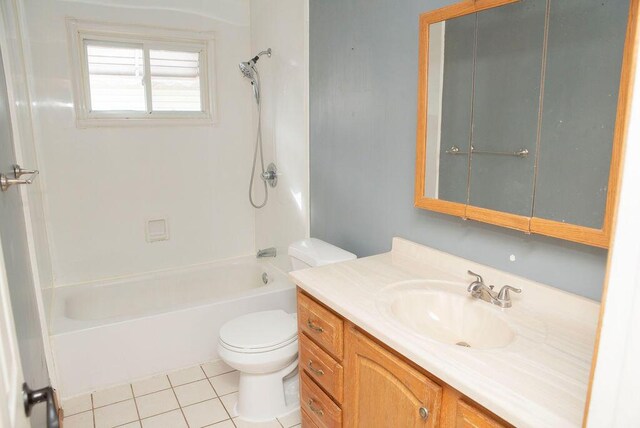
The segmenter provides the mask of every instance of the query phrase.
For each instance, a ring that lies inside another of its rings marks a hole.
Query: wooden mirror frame
[[[517,2],[518,0],[465,0],[455,4],[421,14],[419,24],[418,87],[416,162],[414,206],[419,208],[483,222],[522,231],[526,233],[534,233],[599,247],[608,248],[610,243],[613,215],[617,200],[620,174],[620,162],[629,115],[631,98],[630,88],[632,81],[631,71],[633,63],[634,44],[636,43],[635,30],[638,17],[638,0],[631,0],[623,53],[619,91],[614,129],[612,151],[603,224],[602,228],[598,229],[541,218],[523,216],[461,203],[426,197],[425,191],[427,140],[428,68],[429,46],[429,26],[434,23]]]

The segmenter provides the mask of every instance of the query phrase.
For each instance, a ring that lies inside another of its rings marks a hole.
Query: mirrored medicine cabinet
[[[532,233],[540,234],[601,247],[608,247],[627,115],[633,36],[631,29],[637,14],[637,0],[469,0],[420,15],[417,144],[415,202],[417,207]]]

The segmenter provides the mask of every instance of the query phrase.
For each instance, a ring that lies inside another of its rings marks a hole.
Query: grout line
[[[167,376],[168,379],[171,386],[171,389],[177,402],[178,402],[179,409],[188,428],[190,427],[189,423],[184,412],[182,408],[182,406],[178,398],[173,385],[170,378]],[[201,367],[200,367],[203,372],[204,372]],[[178,385],[181,386],[183,385]]]
[[[214,391],[214,394],[216,394],[216,397],[222,406],[230,420],[232,424],[235,428],[235,425],[231,416],[231,414],[224,404],[224,402],[222,402],[221,397],[216,390],[211,381],[211,378],[207,377],[207,380]],[[201,367],[204,373],[204,368]],[[206,371],[205,374],[206,376]],[[219,421],[222,422],[224,421]]]
[[[203,403],[208,401],[219,400],[219,398],[217,397],[212,397],[214,398],[210,398],[203,400],[191,403],[188,404],[183,406],[178,403],[179,405],[179,407],[183,408],[190,407],[194,405]]]
[[[90,394],[91,402],[91,407],[93,424],[93,428],[95,428],[96,427],[95,412],[93,393]]]
[[[173,384],[169,379],[169,381],[171,388],[175,388],[187,385],[207,379],[206,375],[204,378],[196,380],[178,384],[174,385]],[[165,388],[168,389],[170,388]]]
[[[113,405],[121,403],[134,399],[136,397],[130,397],[123,400],[116,401],[105,405],[94,407],[93,408],[94,410],[99,409]]]
[[[134,398],[138,398],[161,392],[171,389],[171,385],[170,387],[165,388],[155,391],[143,394],[140,394],[136,396],[134,392]]]
[[[133,397],[134,404],[136,411],[136,413],[138,417],[138,421],[141,425],[141,418],[137,402],[133,389],[133,385],[131,384],[130,383],[130,387]]]
[[[206,378],[208,382],[214,391],[214,395],[215,394],[217,398],[219,398],[221,397],[218,393],[213,384],[210,377],[209,379],[208,377]],[[204,369],[203,370],[204,372]]]
[[[66,412],[63,407],[63,419],[66,418],[84,413],[88,412],[93,410],[92,406],[90,409],[83,410],[75,413],[66,413]]]
[[[164,411],[161,412],[153,415],[147,416],[144,418],[142,418],[138,421],[141,422],[144,420],[147,420],[158,416],[173,412],[177,410],[180,410],[180,408],[174,408],[176,409],[172,409]],[[132,422],[127,422],[130,423]]]

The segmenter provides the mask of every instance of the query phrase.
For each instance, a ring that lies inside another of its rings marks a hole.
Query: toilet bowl
[[[238,397],[236,411],[241,419],[254,422],[268,421],[285,415],[299,408],[299,382],[297,369],[298,359],[298,346],[296,314],[289,314],[282,310],[273,310],[252,313],[238,317],[224,324],[219,332],[218,351],[220,358],[230,366],[240,372]],[[289,248],[289,254],[294,269],[312,267],[357,258],[353,254],[317,239],[312,238],[293,243]]]

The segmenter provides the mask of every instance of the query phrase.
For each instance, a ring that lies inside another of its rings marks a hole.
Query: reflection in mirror
[[[618,0],[564,0],[551,3],[544,98],[534,217],[548,219],[600,229],[603,227],[611,161],[616,114],[629,2]]]
[[[430,25],[429,30],[427,133],[426,171],[425,178],[425,197],[467,204],[467,189],[469,165],[468,151],[471,139],[472,100],[473,90],[473,59],[475,24],[475,15],[465,16]],[[459,152],[451,151],[453,147],[457,148]]]
[[[515,3],[477,13],[473,111],[472,142],[473,152],[471,161],[469,205],[530,217],[532,211],[535,161],[545,22],[545,0],[530,0]]]

